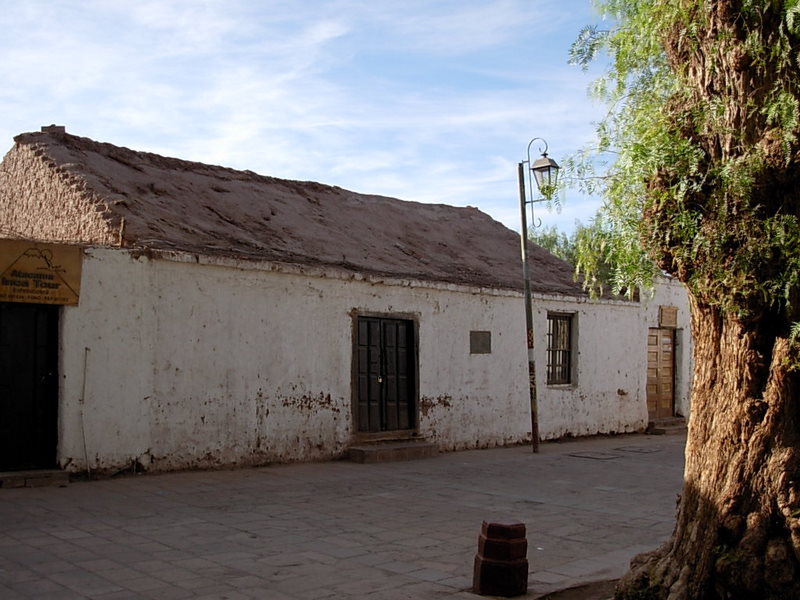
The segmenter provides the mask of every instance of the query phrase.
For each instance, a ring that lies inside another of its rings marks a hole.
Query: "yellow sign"
[[[74,246],[48,244],[19,240],[0,239],[0,301],[45,304],[77,305],[79,299],[81,272],[81,248]]]

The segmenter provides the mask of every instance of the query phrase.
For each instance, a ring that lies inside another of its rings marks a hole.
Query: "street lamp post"
[[[520,233],[523,270],[528,362],[529,390],[532,434],[532,449],[535,454],[539,451],[538,405],[536,385],[534,351],[534,331],[530,274],[530,258],[528,234],[528,205],[531,212],[531,223],[533,223],[533,204],[544,200],[556,190],[559,167],[555,161],[547,156],[547,142],[541,138],[534,138],[528,143],[527,154],[527,161],[523,161],[518,164],[518,176],[520,200],[521,229]],[[531,145],[537,140],[545,144],[541,156],[532,164],[530,155]],[[545,197],[534,199],[531,173],[536,182],[536,187]],[[525,165],[528,165],[528,194],[526,190]]]

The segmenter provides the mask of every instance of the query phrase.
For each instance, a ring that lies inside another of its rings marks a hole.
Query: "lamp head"
[[[542,194],[547,195],[553,192],[557,184],[558,176],[559,166],[553,159],[548,157],[547,152],[543,152],[540,158],[539,158],[531,164],[530,168],[533,173],[538,188]]]

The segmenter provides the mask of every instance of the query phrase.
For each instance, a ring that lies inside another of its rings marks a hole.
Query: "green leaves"
[[[600,30],[595,26],[590,25],[582,28],[575,42],[571,45],[569,53],[569,64],[580,66],[584,71],[588,70],[589,65],[596,59],[598,53],[605,45],[610,32],[607,30]]]
[[[797,138],[800,133],[800,0],[734,0],[722,3],[709,0],[606,0],[598,3],[601,15],[614,26],[601,31],[594,25],[581,30],[570,58],[582,67],[606,50],[612,60],[607,72],[593,87],[594,94],[608,103],[608,115],[597,128],[597,148],[577,154],[565,163],[567,177],[588,178],[582,189],[603,194],[604,204],[595,220],[576,239],[577,264],[588,285],[600,288],[599,264],[611,265],[612,287],[630,290],[649,281],[655,265],[685,281],[700,300],[742,315],[754,314],[765,307],[780,305],[791,313],[800,312],[793,304],[800,295],[800,145]]]
[[[789,340],[793,344],[800,344],[800,322],[794,322],[791,324]],[[796,518],[800,518],[800,509],[796,509],[793,513],[792,516]]]
[[[777,128],[786,164],[791,161],[792,144],[796,139],[800,114],[800,106],[795,95],[784,89],[776,89],[769,102],[763,107],[762,111],[766,119],[767,126]]]
[[[800,0],[784,0],[785,19],[788,31],[796,35],[800,34]]]
[[[542,228],[531,228],[529,231],[529,239],[536,244],[544,248],[559,258],[566,261],[574,266],[576,261],[574,236],[568,236],[563,232],[561,232],[554,226]]]

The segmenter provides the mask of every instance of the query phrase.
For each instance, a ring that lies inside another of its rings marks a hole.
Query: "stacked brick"
[[[484,521],[479,539],[478,552],[474,560],[473,589],[476,594],[509,597],[523,595],[527,593],[528,569],[526,529],[524,523],[514,522],[501,523]]]

